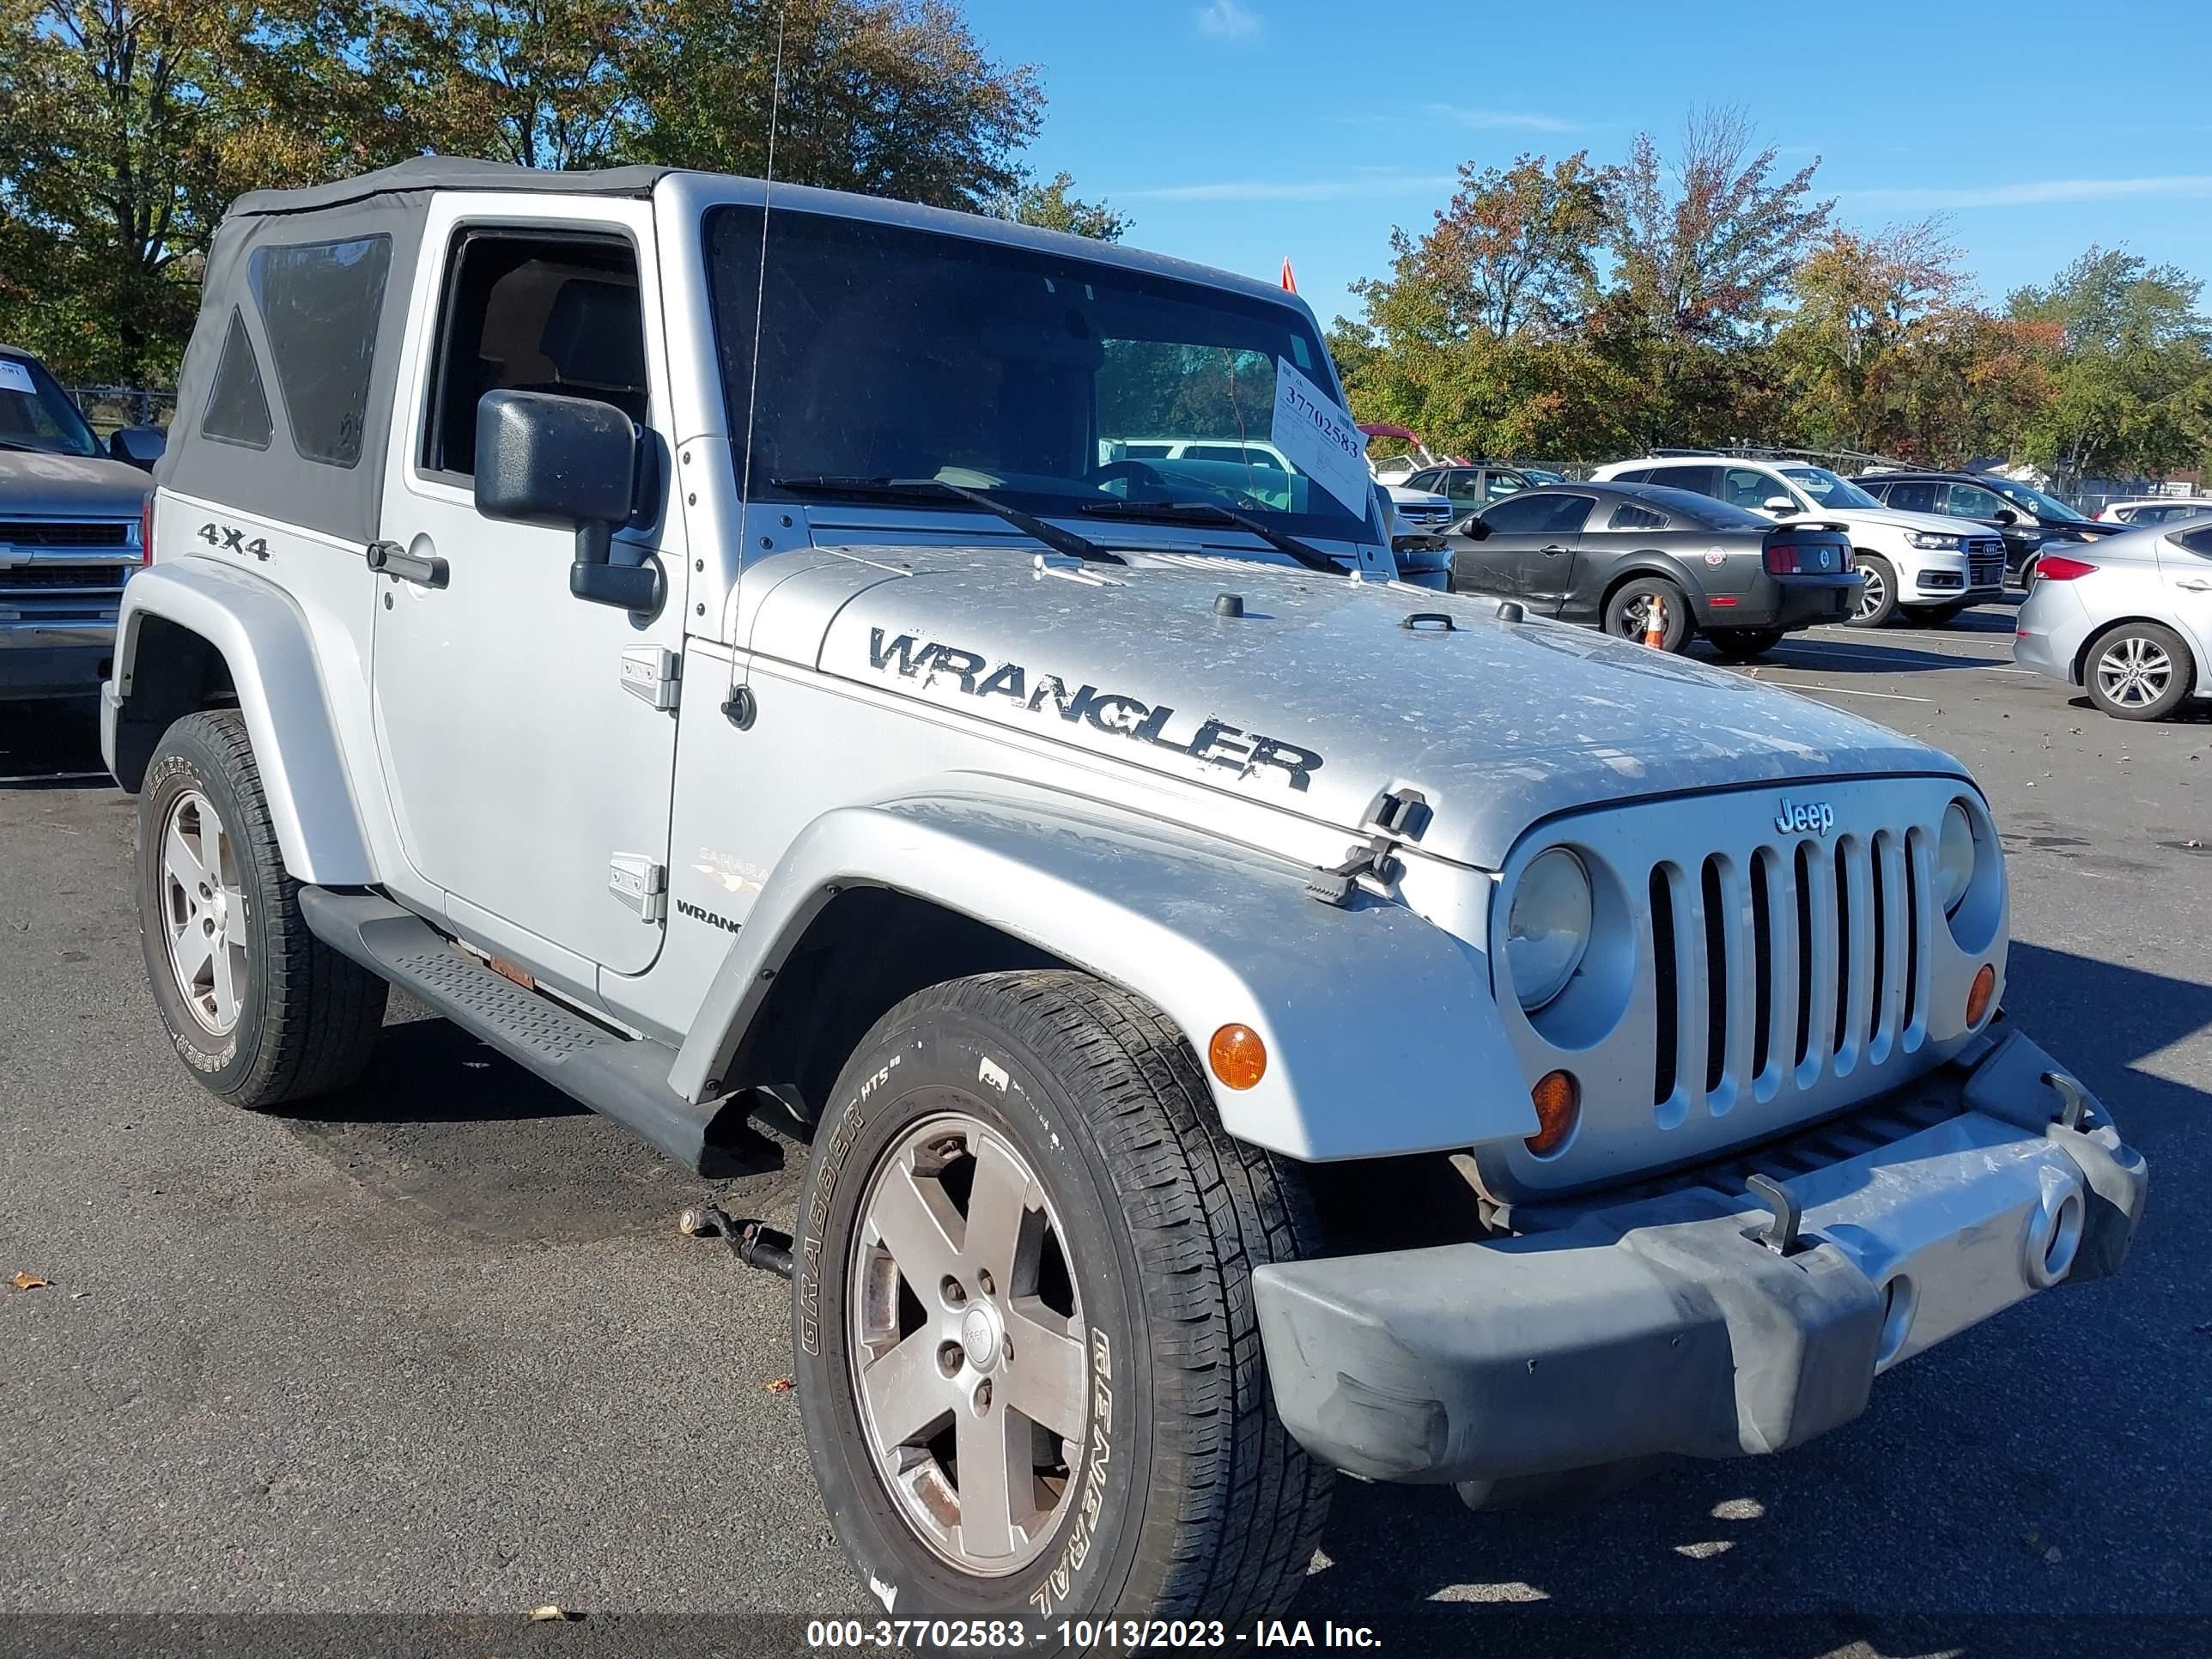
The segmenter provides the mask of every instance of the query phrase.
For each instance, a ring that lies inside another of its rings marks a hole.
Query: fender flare
[[[990,925],[1153,1001],[1183,1030],[1201,1055],[1212,1031],[1240,1021],[1261,1035],[1270,1061],[1258,1085],[1239,1092],[1208,1078],[1225,1129],[1241,1139],[1305,1161],[1443,1152],[1534,1133],[1537,1122],[1522,1070],[1491,1005],[1486,955],[1395,902],[1365,897],[1346,910],[1308,897],[1305,867],[1101,805],[994,780],[994,793],[942,793],[830,810],[802,830],[765,884],[709,989],[669,1078],[679,1095],[700,1100],[720,1081],[781,966],[840,890],[872,885],[915,896]]]
[[[155,564],[132,575],[125,588],[118,623],[112,678],[103,690],[102,732],[104,757],[125,787],[135,790],[143,770],[120,740],[132,725],[131,702],[149,676],[138,654],[148,618],[160,618],[202,638],[223,659],[245,720],[270,817],[289,873],[304,882],[332,886],[370,885],[377,879],[326,701],[309,623],[291,596],[270,583],[206,561],[187,558]],[[148,752],[160,732],[140,731]],[[174,714],[156,711],[151,717],[165,727]]]

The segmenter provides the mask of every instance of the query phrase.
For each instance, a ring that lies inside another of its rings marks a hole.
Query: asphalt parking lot
[[[128,878],[133,805],[106,779],[82,710],[0,712],[0,1275],[24,1270],[52,1283],[0,1298],[0,1613],[369,1612],[510,1616],[549,1601],[593,1615],[875,1612],[828,1534],[788,1393],[787,1288],[673,1229],[700,1182],[472,1042],[397,1004],[372,1073],[359,1089],[296,1117],[240,1115],[203,1095],[167,1051],[144,985]],[[1745,672],[1938,742],[1975,768],[2004,827],[2014,908],[2008,1009],[2107,1102],[2153,1168],[2151,1212],[2121,1278],[2045,1297],[1899,1369],[1855,1424],[1786,1458],[1681,1468],[1574,1517],[1474,1516],[1447,1492],[1343,1485],[1298,1613],[1382,1626],[1405,1612],[1476,1633],[1515,1609],[1650,1618],[1645,1646],[1711,1652],[1707,1618],[1797,1614],[1743,1647],[1771,1653],[2013,1651],[2057,1631],[2076,1651],[2182,1650],[2201,1642],[2136,1616],[2211,1614],[2212,1283],[2187,1220],[2212,1171],[2212,719],[2125,726],[2009,663],[2010,604],[1972,611],[1944,631],[1819,629]],[[742,1198],[755,1211],[787,1218],[792,1179],[763,1176]],[[1977,1615],[2036,1615],[2002,1637]]]

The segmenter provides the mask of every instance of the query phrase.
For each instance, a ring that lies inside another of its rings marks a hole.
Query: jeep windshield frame
[[[769,217],[764,256],[761,207],[721,203],[704,212],[702,232],[718,362],[737,469],[754,502],[817,499],[823,492],[776,483],[827,478],[937,480],[951,487],[940,498],[918,489],[896,502],[901,511],[975,511],[958,491],[988,491],[993,502],[1042,518],[1079,518],[1092,505],[1150,501],[1216,504],[1225,512],[1303,542],[1375,544],[1370,503],[1343,504],[1280,453],[1272,431],[1279,360],[1334,392],[1334,373],[1309,313],[1292,303],[1054,247],[777,204]],[[1174,459],[1123,452],[1121,443],[1233,445],[1243,459]],[[1168,513],[1161,525],[1203,521]]]

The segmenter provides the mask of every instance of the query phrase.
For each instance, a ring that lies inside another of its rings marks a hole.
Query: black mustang
[[[1518,599],[1531,611],[1598,626],[1622,638],[1645,638],[1655,600],[1663,604],[1665,649],[1680,653],[1699,631],[1724,658],[1743,660],[1772,647],[1786,633],[1849,617],[1860,585],[1843,528],[1804,520],[1783,525],[1691,491],[1651,485],[1577,483],[1541,486],[1515,494],[1454,526],[1449,537],[1451,590]]]

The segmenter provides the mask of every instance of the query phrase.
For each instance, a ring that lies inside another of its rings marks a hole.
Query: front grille
[[[0,519],[0,546],[11,545],[21,548],[123,547],[129,542],[133,522],[15,520]]]
[[[1407,522],[1425,526],[1442,526],[1449,522],[1449,510],[1426,507],[1401,507],[1398,509],[1401,517]]]
[[[0,595],[13,592],[63,589],[88,592],[118,592],[124,585],[130,567],[120,565],[86,566],[43,563],[11,568],[0,565]]]
[[[1679,1125],[1696,1109],[1719,1115],[1751,1091],[1803,1090],[1885,1060],[1899,1045],[1917,1046],[1929,963],[1928,836],[1917,828],[1757,846],[1747,860],[1712,854],[1693,866],[1662,860],[1650,869],[1656,1019],[1652,1103],[1659,1127]]]
[[[2002,539],[1975,539],[1966,540],[1964,546],[1968,568],[1969,585],[1975,587],[2002,586],[2006,568],[2005,550]]]

